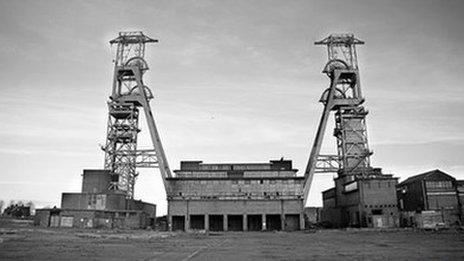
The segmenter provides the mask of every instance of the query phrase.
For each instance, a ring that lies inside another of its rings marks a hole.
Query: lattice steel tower
[[[314,43],[317,45],[326,45],[328,49],[328,62],[324,68],[323,73],[327,74],[330,80],[330,87],[324,91],[320,100],[324,104],[324,108],[308,162],[305,174],[305,181],[304,198],[306,203],[314,173],[329,172],[337,172],[339,177],[345,178],[345,182],[353,180],[357,176],[373,175],[375,171],[370,165],[370,161],[369,157],[373,153],[369,150],[366,127],[366,116],[368,112],[362,105],[364,101],[361,90],[356,51],[356,45],[360,44],[364,44],[364,42],[355,38],[352,34],[341,34],[337,35],[332,35],[322,40]],[[335,128],[333,133],[336,138],[338,155],[320,155],[320,151],[327,122],[332,111],[335,117]]]
[[[151,90],[143,82],[143,75],[148,69],[148,65],[144,59],[146,43],[154,43],[158,41],[145,36],[142,32],[120,32],[118,37],[110,41],[110,45],[116,44],[116,56],[114,62],[114,74],[112,91],[108,105],[108,119],[106,144],[103,148],[105,152],[104,168],[112,172],[112,181],[109,189],[118,191],[133,199],[135,180],[138,174],[136,168],[142,167],[159,168],[166,187],[166,176],[170,178],[171,174],[157,130],[149,102],[153,97]],[[137,139],[139,131],[139,115],[141,107],[145,114],[153,145],[153,149],[143,150],[137,150]]]

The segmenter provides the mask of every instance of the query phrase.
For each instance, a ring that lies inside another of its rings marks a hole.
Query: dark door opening
[[[278,231],[282,229],[281,226],[281,216],[277,214],[273,214],[275,215],[266,215],[266,226],[267,230],[272,231],[276,230]]]
[[[285,230],[288,231],[293,231],[300,230],[300,215],[298,214],[289,214],[285,215]]]
[[[205,216],[203,215],[190,215],[190,229],[197,230],[204,230],[205,228]]]
[[[243,231],[243,216],[241,215],[228,215],[228,231]]]
[[[212,231],[223,231],[224,227],[223,219],[223,215],[209,215],[209,230]]]
[[[248,231],[261,231],[262,229],[262,215],[248,215],[247,218]]]
[[[172,216],[172,230],[175,231],[184,231],[185,229],[185,216]]]

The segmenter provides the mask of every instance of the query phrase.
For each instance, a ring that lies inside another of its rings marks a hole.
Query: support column
[[[286,226],[285,225],[286,223],[284,209],[284,202],[285,201],[281,200],[281,219],[280,217],[281,221],[281,230],[284,231],[286,230]]]
[[[247,214],[244,214],[243,217],[243,231],[247,231],[248,230],[247,227],[248,227],[247,224]]]
[[[223,229],[224,231],[228,231],[228,221],[227,216],[225,213],[223,216]]]
[[[184,222],[185,229],[183,229],[187,232],[190,231],[190,219],[189,206],[189,202],[187,199],[186,204],[186,209],[185,224]]]
[[[267,230],[266,219],[266,215],[264,214],[262,214],[262,229],[263,231]]]
[[[300,214],[300,230],[305,230],[305,219],[304,214]]]
[[[167,219],[168,227],[168,231],[172,231],[172,217],[170,209],[170,201],[168,201],[167,208]],[[156,221],[156,216],[155,219]]]
[[[209,229],[209,216],[206,212],[205,214],[204,223],[205,231],[207,231],[208,233]]]
[[[167,217],[168,219],[168,231],[172,231],[172,215],[170,214],[169,213]]]

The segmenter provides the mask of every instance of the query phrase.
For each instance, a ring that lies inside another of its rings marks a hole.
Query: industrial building
[[[182,161],[180,170],[175,170],[175,177],[166,179],[169,183],[168,200],[168,222],[171,230],[182,230],[186,231],[193,230],[228,231],[297,230],[304,229],[303,200],[302,196],[303,186],[303,177],[296,176],[297,170],[292,168],[292,162],[288,160],[275,160],[268,163],[220,164],[206,164],[201,161]]]
[[[61,208],[41,209],[36,210],[36,225],[44,227],[63,227],[86,228],[145,228],[149,226],[154,226],[156,214],[156,205],[128,198],[121,192],[114,190],[109,190],[112,178],[112,174],[107,170],[83,170],[82,191],[79,193],[62,193]]]
[[[397,204],[395,194],[395,187],[399,180],[391,175],[382,174],[372,175],[373,176],[357,177],[352,181],[347,183],[341,178],[335,178],[335,187],[323,192],[323,208],[321,220],[329,222],[336,227],[398,227],[398,215]]]
[[[450,175],[438,169],[410,177],[396,186],[398,202],[401,218],[401,226],[431,227],[441,224],[446,226],[462,224],[463,220],[464,189],[463,185],[464,181],[458,181]]]

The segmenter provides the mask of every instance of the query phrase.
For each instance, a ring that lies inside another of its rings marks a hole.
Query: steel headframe
[[[136,168],[159,168],[165,187],[167,188],[166,178],[172,176],[170,171],[156,126],[149,102],[153,97],[151,90],[143,82],[143,73],[148,70],[148,65],[144,59],[145,53],[145,44],[159,42],[139,32],[120,32],[117,38],[111,40],[110,44],[116,44],[117,48],[114,63],[114,72],[112,92],[108,105],[109,112],[106,144],[103,148],[105,152],[104,168],[110,170],[113,176],[109,189],[119,191],[129,198],[133,198],[135,181],[137,175]],[[138,124],[139,110],[140,106],[144,111],[154,149],[142,150],[137,150],[137,137],[140,130]]]
[[[324,91],[320,100],[323,104],[324,108],[310,155],[305,172],[304,199],[304,204],[306,204],[314,174],[315,173],[337,173],[339,177],[344,177],[348,180],[353,180],[356,175],[363,175],[371,170],[369,156],[373,153],[369,152],[365,118],[367,114],[367,112],[362,105],[364,101],[361,90],[356,50],[355,46],[364,42],[354,37],[354,34],[333,34],[322,40],[314,43],[317,45],[326,45],[328,52],[328,61],[324,68],[323,72],[331,79],[330,87]],[[337,155],[320,155],[320,151],[328,119],[333,110],[335,118],[335,124],[334,135],[337,141]]]

